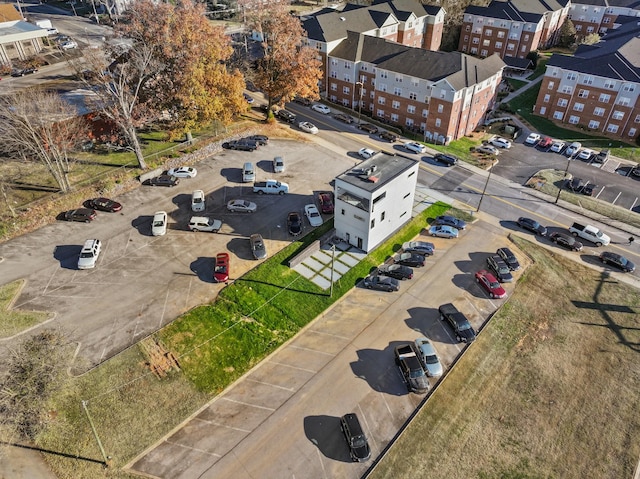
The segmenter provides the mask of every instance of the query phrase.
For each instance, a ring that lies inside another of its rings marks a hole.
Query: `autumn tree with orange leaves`
[[[299,19],[289,13],[285,2],[275,2],[263,7],[258,6],[248,14],[250,26],[262,36],[262,49],[263,57],[256,61],[255,85],[264,92],[268,100],[268,111],[271,111],[271,106],[275,104],[282,104],[290,101],[297,95],[307,98],[315,99],[319,98],[318,83],[322,76],[321,63],[317,58],[318,51],[306,45],[306,34]]]

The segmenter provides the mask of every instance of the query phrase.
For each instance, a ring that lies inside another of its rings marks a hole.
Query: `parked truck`
[[[254,193],[263,194],[278,194],[283,195],[289,192],[289,188],[288,184],[278,181],[270,179],[264,182],[254,182],[253,189]]]
[[[589,225],[584,225],[577,223],[573,223],[573,225],[569,228],[569,232],[574,236],[583,238],[593,243],[597,246],[607,246],[610,242],[610,237],[605,234],[597,228],[593,226]]]
[[[426,374],[423,368],[419,358],[412,343],[397,346],[395,349],[395,360],[403,376],[409,391],[423,394],[429,390],[430,385]]]

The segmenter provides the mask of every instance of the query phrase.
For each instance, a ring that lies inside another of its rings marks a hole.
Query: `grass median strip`
[[[23,280],[18,280],[0,287],[0,338],[6,338],[22,332],[29,328],[41,323],[52,317],[51,313],[46,312],[19,310],[13,310],[13,304],[22,291],[25,281]]]
[[[640,421],[636,409],[640,394],[636,386],[640,343],[640,297],[636,290],[600,271],[596,271],[521,239],[512,238],[535,262],[524,274],[515,292],[465,353],[369,477],[402,479],[419,475],[432,478],[539,478],[632,477],[640,454],[640,444],[633,440],[640,432]]]

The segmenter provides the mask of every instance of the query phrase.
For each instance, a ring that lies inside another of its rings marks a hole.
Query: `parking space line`
[[[275,361],[269,361],[272,363],[277,365],[294,369],[310,373],[315,374],[319,371],[316,370],[312,370],[289,365],[289,364],[282,363]]]
[[[323,477],[325,478],[327,477],[326,472],[323,461],[323,458],[319,447],[316,447],[315,449],[322,469]]]
[[[245,433],[249,434],[250,433],[254,431],[252,430],[247,430],[235,427],[230,426],[220,423],[213,421],[206,420],[198,417],[197,417],[192,420],[203,422],[207,424],[214,425],[220,427]]]
[[[603,186],[601,190],[598,193],[595,198],[598,199],[600,195],[604,190],[606,187],[607,186]]]
[[[250,407],[261,409],[269,411],[276,411],[276,409],[274,408],[270,408],[265,406],[261,406],[248,403],[241,401],[236,400],[226,397],[222,397],[221,400],[224,400],[238,404],[244,405]]]
[[[386,400],[385,395],[381,392],[379,392],[380,397],[381,397],[384,404],[388,411],[391,418],[395,420],[395,417],[387,401]]]
[[[166,312],[167,303],[170,290],[168,287],[167,289],[163,306],[162,314],[160,315],[160,319],[158,324],[158,328],[156,329],[160,329],[162,325],[163,320]]]
[[[46,294],[47,290],[58,270],[58,268],[57,268],[55,269],[54,269],[49,280],[45,286],[45,287],[42,293],[44,295]]]
[[[249,381],[256,383],[265,385],[290,392],[294,392],[298,390],[294,388],[288,388],[274,384],[266,382],[253,379],[251,377],[247,377],[246,380]]]
[[[621,193],[620,191],[614,200],[613,199],[612,205],[615,205],[616,201],[618,200],[621,195]]]
[[[203,453],[217,458],[221,458],[223,456],[218,454],[207,451],[197,448],[196,448],[175,442],[167,440],[165,440],[166,443],[180,447],[186,449],[192,450],[194,451]]]
[[[312,349],[298,346],[292,345],[288,346],[295,349],[299,349],[305,351],[306,351],[323,354],[328,356],[332,357],[336,356],[334,354],[323,351],[317,350]]]
[[[636,197],[633,203],[629,209],[629,210],[633,210],[638,201],[638,197]]]
[[[373,436],[372,430],[368,423],[365,412],[363,410],[359,402],[358,404],[358,408],[360,413],[360,417],[362,417],[365,423],[365,424],[368,431],[367,437],[368,435],[369,442],[375,444],[376,442],[374,437]]]

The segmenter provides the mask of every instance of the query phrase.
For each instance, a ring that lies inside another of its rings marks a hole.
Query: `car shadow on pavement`
[[[352,462],[349,453],[348,447],[340,426],[340,418],[326,415],[320,415],[316,416],[306,416],[303,421],[303,425],[306,436],[318,449],[325,457],[343,462]]]
[[[246,260],[255,260],[251,251],[249,239],[247,238],[239,238],[235,237],[228,242],[226,246],[228,251],[236,256],[241,259]]]
[[[273,162],[270,160],[261,160],[256,163],[256,168],[258,168],[265,172],[270,174],[274,174],[273,169]]]
[[[488,252],[473,252],[469,254],[469,260],[454,261],[454,265],[463,273],[474,273],[481,269],[486,269],[487,265],[486,262],[486,258],[491,254]]]
[[[392,341],[384,350],[368,349],[362,349],[357,351],[358,360],[350,363],[351,369],[356,376],[366,381],[372,389],[378,392],[384,393],[396,396],[400,396],[408,394],[407,388],[398,369],[395,364],[394,353],[395,347],[410,341]],[[385,368],[379,366],[381,365],[389,365]]]
[[[131,221],[131,226],[138,231],[141,235],[146,236],[152,236],[151,231],[151,224],[153,219],[153,215],[141,215]]]
[[[213,271],[215,264],[215,258],[211,257],[199,257],[190,263],[190,270],[196,274],[200,280],[206,283],[214,283],[213,278]]]
[[[470,273],[455,274],[452,279],[453,284],[462,290],[467,292],[473,296],[477,298],[488,298],[484,291],[480,286],[476,285],[474,274]],[[483,267],[476,270],[486,269],[483,264]]]
[[[241,183],[242,181],[242,165],[239,164],[237,168],[222,168],[220,171],[220,175],[225,178],[228,182],[232,182]]]
[[[185,207],[190,210],[191,196],[192,195],[182,193],[175,195],[172,199],[172,203],[178,207],[178,208]]]
[[[59,262],[61,267],[67,269],[77,269],[79,255],[82,249],[82,245],[60,245],[55,247],[53,254],[54,258]]]
[[[418,307],[407,309],[410,317],[405,320],[406,325],[413,330],[435,342],[447,344],[457,344],[457,340],[445,329],[448,327],[444,322],[440,321],[440,314],[437,308],[429,308]]]

